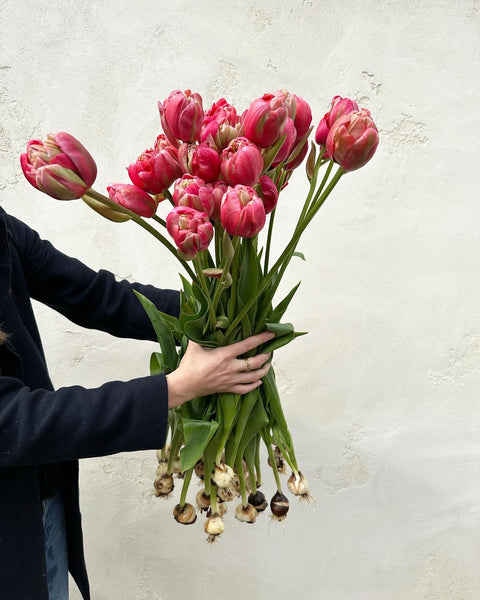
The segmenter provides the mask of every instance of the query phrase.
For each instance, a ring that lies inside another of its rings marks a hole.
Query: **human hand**
[[[270,332],[264,332],[228,346],[216,348],[206,348],[192,341],[188,343],[187,349],[177,369],[166,376],[168,388],[168,400],[169,408],[175,407],[193,398],[221,392],[229,392],[239,394],[245,394],[261,385],[261,380],[267,373],[271,365],[268,361],[272,354],[261,354],[245,359],[237,357],[272,339],[275,335]]]

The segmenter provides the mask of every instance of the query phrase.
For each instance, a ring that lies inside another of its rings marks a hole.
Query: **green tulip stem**
[[[142,227],[162,243],[168,250],[174,254],[191,277],[195,280],[197,279],[194,272],[185,260],[178,256],[177,250],[174,245],[169,242],[165,237],[154,228],[135,213],[124,207],[114,202],[91,188],[84,194],[112,209],[113,211],[123,213],[130,217],[130,219]]]
[[[242,320],[252,306],[257,300],[261,293],[267,288],[279,269],[285,262],[286,266],[292,257],[300,237],[328,197],[331,192],[345,171],[339,168],[330,182],[324,191],[311,207],[303,220],[296,228],[292,237],[282,253],[273,266],[263,279],[262,283],[260,284],[256,295],[247,302],[242,309],[231,323],[225,334],[226,340],[231,335],[235,328]],[[280,280],[278,276],[275,283],[277,287]],[[285,266],[282,270],[282,275],[285,269]]]
[[[209,311],[212,330],[214,329],[217,321],[214,306],[211,297],[207,282],[204,275],[203,270],[204,269],[200,255],[198,252],[193,261],[195,265],[198,277],[199,282],[202,289],[208,302],[208,307]]]
[[[163,192],[164,197],[173,205],[171,206],[175,206],[175,204],[173,200],[173,196],[172,195],[168,189],[165,189]]]
[[[153,215],[152,219],[161,225],[165,228],[166,228],[166,221],[160,217],[155,214],[156,215]]]
[[[248,500],[247,496],[243,466],[243,457],[237,455],[235,463],[237,475],[238,476],[241,494],[243,508],[246,508],[248,504]]]
[[[224,256],[224,261],[225,261],[220,279],[218,280],[213,299],[213,309],[216,316],[217,308],[221,295],[225,288],[225,282],[230,269],[233,257]],[[239,237],[234,237],[233,245],[235,251],[239,242]]]
[[[179,503],[182,508],[185,506],[187,493],[191,480],[194,468],[193,466],[192,468],[185,472],[184,477],[181,494]]]
[[[271,242],[276,211],[276,207],[270,214],[268,231],[265,249],[264,266],[264,273],[268,273],[268,268],[270,252]]]
[[[277,491],[282,494],[282,489],[281,482],[276,464],[274,453],[272,447],[272,441],[269,430],[266,426],[262,431],[262,435],[268,454],[271,466],[275,479],[277,487]]]
[[[231,274],[232,276],[232,284],[230,290],[230,295],[228,307],[228,318],[230,322],[234,319],[235,312],[236,308],[237,288],[238,276],[240,257],[240,237],[233,237],[233,244],[235,249],[234,256],[232,262]]]

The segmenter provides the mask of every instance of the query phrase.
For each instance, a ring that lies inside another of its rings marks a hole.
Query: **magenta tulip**
[[[207,182],[213,181],[218,178],[220,171],[220,156],[216,149],[206,143],[196,144],[183,143],[179,148],[178,153],[180,166],[183,172],[191,174],[200,178]]]
[[[257,185],[259,196],[262,198],[266,214],[268,214],[274,210],[277,204],[279,193],[277,187],[270,177],[266,176],[261,176]]]
[[[312,118],[311,108],[307,102],[300,97],[285,90],[277,90],[274,95],[283,99],[287,108],[288,113],[288,117],[292,118],[294,121],[296,132],[296,141],[300,140],[307,132],[310,126]]]
[[[21,168],[26,178],[34,187],[56,199],[63,200],[80,199],[93,184],[96,178],[97,168],[93,158],[79,141],[68,133],[59,132],[55,134],[48,134],[44,141],[36,140],[30,140],[27,145],[27,151],[20,156]]]
[[[179,206],[174,208],[167,216],[166,220],[167,230],[172,237],[182,257],[186,259],[193,259],[199,252],[208,248],[214,232],[212,223],[211,223],[207,214],[188,207]]]
[[[107,187],[108,194],[110,199],[120,205],[138,215],[149,218],[153,216],[157,210],[158,202],[147,193],[135,185],[129,184],[116,183]]]
[[[177,149],[161,134],[157,137],[155,148],[146,150],[138,158],[134,163],[130,164],[127,170],[132,183],[143,190],[154,195],[160,194],[169,187],[176,179],[183,174],[179,166]]]
[[[244,137],[238,137],[231,142],[227,148],[222,151],[221,158],[220,168],[223,179],[231,185],[235,185],[240,184],[250,186],[255,184],[262,172],[264,164],[261,152],[257,145]]]
[[[211,216],[214,210],[214,205],[211,187],[206,185],[205,181],[198,177],[186,173],[183,177],[177,180],[174,185],[173,200],[176,206],[186,206],[201,212],[204,212]]]
[[[320,145],[325,145],[329,131],[337,119],[353,111],[357,111],[359,109],[356,102],[348,98],[343,98],[340,96],[335,96],[332,100],[331,107],[321,120],[316,130],[315,139],[316,143]]]
[[[344,171],[353,171],[365,165],[372,157],[376,150],[379,141],[379,137],[377,128],[371,117],[370,111],[366,109],[359,109],[361,110],[351,112],[336,120],[329,132],[326,142],[326,151],[329,157],[339,164]]]
[[[265,94],[262,98],[254,100],[246,112],[243,119],[243,124],[246,137],[253,142],[263,148],[268,147],[275,143],[282,133],[288,116],[288,111],[283,98],[272,94]]]
[[[173,145],[178,146],[178,140],[185,142],[194,142],[199,140],[204,115],[201,96],[188,90],[182,92],[179,90],[173,90],[163,104],[158,102],[161,121],[164,132]]]
[[[285,127],[283,133],[286,136],[284,141],[273,161],[272,165],[276,166],[288,158],[294,146],[296,138],[296,131],[293,119],[288,118],[286,122]]]
[[[237,185],[227,190],[223,197],[220,210],[221,222],[224,228],[230,235],[248,238],[255,236],[265,225],[266,215],[263,202],[252,187],[241,185]]]

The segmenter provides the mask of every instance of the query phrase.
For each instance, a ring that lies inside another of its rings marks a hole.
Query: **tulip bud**
[[[188,90],[182,92],[179,90],[173,90],[163,104],[158,102],[161,121],[164,132],[173,145],[178,146],[178,140],[185,142],[193,142],[198,141],[203,121],[204,115],[201,96]]]
[[[175,149],[162,133],[157,138],[154,149],[149,149],[142,153],[135,162],[130,165],[127,170],[132,183],[148,193],[156,195],[160,194],[172,184],[174,180],[181,176],[182,172],[179,166],[177,149]]]
[[[108,194],[110,199],[120,205],[128,209],[137,215],[149,218],[153,216],[157,210],[158,202],[147,193],[133,184],[126,184],[116,183],[107,187]]]
[[[352,112],[336,120],[329,132],[326,142],[326,150],[329,157],[339,164],[344,171],[353,171],[365,165],[371,158],[375,152],[379,142],[379,137],[377,128],[371,117],[370,112],[366,109],[360,109],[360,110]]]
[[[239,184],[250,186],[256,183],[263,170],[264,162],[261,152],[257,145],[248,140],[246,137],[238,137],[231,142],[227,148],[222,151],[220,167],[222,176],[231,186]]]
[[[212,191],[211,187],[206,185],[202,179],[193,175],[185,174],[182,178],[177,180],[174,185],[173,200],[176,206],[187,206],[201,212],[204,212],[211,216],[214,210]]]
[[[189,173],[201,178],[206,182],[217,180],[220,170],[220,155],[215,149],[206,143],[196,144],[182,143],[178,151],[179,163],[181,168],[184,173]]]
[[[246,137],[253,142],[264,148],[271,146],[279,138],[283,131],[288,116],[288,112],[283,98],[270,94],[264,94],[263,97],[253,101],[245,114],[243,124]]]
[[[211,195],[213,203],[213,210],[211,218],[216,221],[220,219],[220,208],[222,199],[224,195],[228,188],[228,184],[222,180],[218,180],[211,183],[206,184],[207,188],[211,191]]]
[[[174,240],[181,256],[186,259],[192,259],[201,251],[206,249],[210,243],[214,232],[213,227],[206,213],[195,210],[189,207],[184,207],[180,206],[174,208],[167,216],[166,220],[167,230]]]
[[[315,138],[316,143],[320,145],[325,145],[329,131],[337,119],[350,112],[358,110],[358,106],[356,102],[348,98],[343,98],[340,96],[335,96],[332,100],[330,111],[324,115],[317,128]]]
[[[65,132],[61,132],[54,134],[48,134],[46,140],[30,140],[27,145],[27,152],[20,155],[21,168],[26,178],[34,187],[56,199],[68,200],[81,198],[93,184],[96,178],[97,170],[94,160],[85,148],[76,138]]]
[[[248,238],[255,236],[264,226],[266,218],[265,210],[262,199],[258,196],[252,187],[241,185],[237,185],[229,189],[225,194],[222,200],[220,214],[223,227],[230,235]]]
[[[261,176],[257,188],[259,188],[259,196],[262,198],[264,205],[266,215],[273,211],[276,206],[278,199],[279,194],[278,193],[277,187],[270,177],[266,176]]]

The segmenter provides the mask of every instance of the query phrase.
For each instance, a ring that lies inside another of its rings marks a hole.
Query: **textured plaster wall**
[[[479,166],[480,152],[480,6],[478,0],[274,1],[189,2],[185,0],[87,1],[0,0],[0,196],[3,207],[31,224],[62,249],[96,268],[106,267],[122,277],[178,288],[177,263],[132,225],[112,225],[80,203],[58,203],[37,192],[23,179],[17,159],[29,138],[64,129],[83,140],[99,165],[98,189],[115,180],[127,181],[124,166],[153,141],[160,128],[156,103],[176,88],[200,91],[207,106],[222,95],[241,109],[262,93],[284,87],[310,101],[317,123],[335,94],[351,96],[371,110],[379,126],[382,144],[369,166],[343,179],[300,245],[308,261],[295,264],[284,287],[303,282],[288,315],[298,329],[311,331],[274,356],[279,383],[303,471],[308,475],[315,501],[311,506],[293,503],[287,521],[279,525],[263,515],[253,527],[230,520],[220,542],[207,547],[200,522],[188,529],[175,524],[171,515],[174,502],[155,499],[150,492],[156,465],[153,451],[82,461],[81,491],[87,557],[94,600],[137,600],[231,598],[350,600],[477,600],[480,596],[480,237]],[[75,327],[42,306],[36,306],[55,385],[96,385],[113,378],[123,379],[145,374],[153,344],[125,341]],[[305,178],[301,169],[283,195],[278,217],[278,249],[290,231],[290,224],[305,193]],[[264,488],[274,490],[268,474]]]

